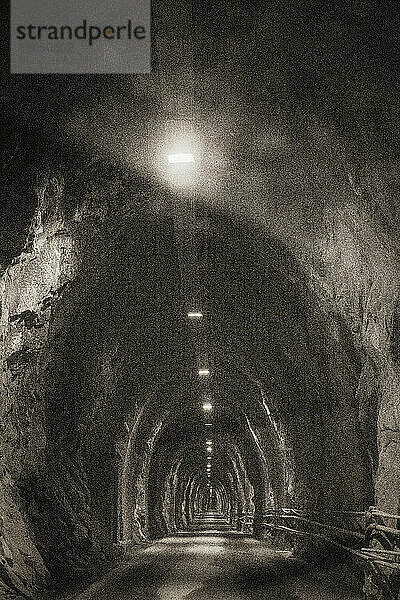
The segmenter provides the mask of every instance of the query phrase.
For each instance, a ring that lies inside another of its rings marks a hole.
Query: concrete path
[[[289,553],[269,550],[257,540],[238,534],[211,533],[199,535],[181,535],[163,539],[139,551],[136,558],[111,572],[84,592],[70,597],[76,600],[274,600],[359,600],[363,597],[352,589],[348,582],[333,579],[292,559]]]

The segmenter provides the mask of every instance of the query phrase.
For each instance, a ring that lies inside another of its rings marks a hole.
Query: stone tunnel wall
[[[3,518],[2,537],[4,581],[27,594],[41,586],[43,576],[48,574],[32,526],[32,520],[41,518],[43,507],[47,499],[43,491],[35,497],[30,488],[29,477],[38,479],[41,490],[47,486],[47,475],[42,468],[46,448],[45,407],[43,398],[39,392],[39,355],[47,340],[52,307],[57,301],[66,285],[74,278],[77,268],[77,249],[71,236],[63,230],[63,216],[60,205],[61,193],[58,180],[54,179],[39,192],[39,206],[33,227],[31,247],[15,260],[5,273],[2,280],[2,350],[3,370],[1,411],[5,428],[1,443],[3,460],[2,479],[2,510]],[[53,481],[54,494],[61,493],[59,481]]]
[[[38,207],[25,250],[7,269],[2,280],[2,348],[3,370],[1,416],[5,426],[1,442],[2,466],[1,577],[8,586],[31,595],[52,579],[62,583],[78,570],[113,558],[123,509],[122,475],[129,435],[138,410],[154,392],[153,380],[162,381],[161,367],[175,373],[175,364],[194,364],[184,345],[177,315],[180,310],[178,273],[171,222],[155,216],[132,182],[110,171],[90,190],[67,185],[60,173],[45,178],[37,190]],[[338,212],[326,209],[326,236],[318,241],[319,257],[298,253],[299,267],[293,274],[286,249],[281,251],[281,272],[290,274],[281,292],[290,295],[290,286],[302,280],[305,311],[278,315],[279,326],[261,306],[261,298],[277,307],[271,291],[280,271],[263,276],[265,265],[258,265],[256,281],[250,279],[246,252],[237,240],[252,248],[248,260],[267,255],[266,246],[249,231],[231,231],[229,222],[220,227],[220,248],[235,239],[238,269],[234,289],[246,273],[243,296],[224,293],[222,273],[230,272],[225,260],[229,253],[217,251],[207,299],[220,318],[210,325],[218,360],[240,367],[258,388],[261,417],[253,414],[252,428],[262,447],[276,424],[274,439],[283,461],[284,496],[280,499],[305,506],[363,508],[373,501],[372,482],[375,486],[375,503],[382,509],[399,512],[399,471],[398,260],[388,229],[355,205]],[[134,454],[136,491],[131,509],[141,523],[130,522],[129,540],[145,539],[152,530],[146,506],[147,480],[151,478],[150,463],[162,422],[155,417],[165,402],[159,397]],[[162,515],[155,529],[161,533],[176,530],[176,508],[172,497],[178,466],[172,461],[176,468],[163,476],[164,504],[154,507]],[[254,321],[240,317],[241,299],[252,301]],[[305,361],[299,370],[284,367],[282,342],[289,366],[301,352]],[[164,322],[154,318],[160,297],[165,303]],[[277,342],[276,363],[264,360],[272,343]],[[264,506],[268,505],[270,490],[263,484]],[[132,307],[128,320],[124,317],[127,301]],[[179,385],[171,392],[180,397]],[[244,493],[240,503],[249,501]]]
[[[29,596],[37,594],[46,584],[63,585],[117,556],[118,506],[118,473],[121,469],[121,459],[116,450],[126,431],[124,423],[132,420],[135,411],[153,391],[161,361],[153,361],[175,338],[154,315],[163,292],[166,322],[173,323],[179,308],[173,287],[177,279],[174,252],[164,255],[162,265],[157,265],[153,233],[154,215],[145,217],[147,209],[139,192],[140,184],[120,180],[120,172],[98,165],[84,183],[76,182],[68,171],[43,178],[43,185],[37,190],[38,206],[26,249],[7,269],[2,280],[2,356],[3,366],[1,416],[4,427],[1,443],[2,466],[1,503],[1,578],[7,586]],[[171,223],[164,221],[156,226],[162,238],[172,235]],[[174,274],[165,280],[156,271],[161,267],[165,276],[169,263]],[[125,310],[128,296],[132,312],[125,321],[120,309]],[[166,362],[176,360],[177,349],[172,348]],[[149,286],[149,281],[161,281],[162,290]],[[144,479],[138,486],[142,495],[146,488]],[[136,353],[126,349],[128,345],[138,349]]]
[[[312,269],[311,281],[325,311],[333,315],[336,329],[333,333],[340,339],[344,323],[360,356],[360,372],[353,388],[363,440],[369,456],[369,465],[375,485],[375,503],[382,509],[399,515],[400,503],[400,460],[400,423],[398,344],[398,307],[400,268],[394,234],[395,215],[389,216],[383,212],[384,202],[388,200],[393,190],[376,174],[360,179],[359,186],[355,189],[349,185],[347,206],[336,210],[327,208],[325,219],[326,235],[319,240],[320,258],[322,270]]]

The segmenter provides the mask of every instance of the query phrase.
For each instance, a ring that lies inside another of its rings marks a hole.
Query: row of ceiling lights
[[[168,157],[169,164],[185,164],[194,162],[193,154],[189,153],[181,153],[177,154],[170,154]],[[210,486],[211,470],[212,466],[211,461],[212,460],[213,444],[212,440],[208,439],[206,441],[207,463],[206,471],[208,482],[208,486]],[[203,312],[196,310],[192,310],[187,313],[187,317],[191,320],[201,320],[203,317]],[[210,400],[206,398],[202,406],[205,413],[209,413],[214,408]],[[200,368],[198,371],[199,378],[208,377],[211,371],[207,368]],[[205,426],[210,427],[213,423],[205,423]]]
[[[189,311],[187,314],[188,318],[192,320],[201,319],[203,318],[203,313],[199,311]],[[198,370],[198,375],[201,377],[206,377],[210,375],[210,370],[207,368],[202,368]],[[207,412],[211,411],[213,407],[211,402],[208,400],[206,400],[203,405],[203,410]]]
[[[213,449],[212,448],[213,444],[212,440],[206,440],[207,463],[206,472],[208,483],[208,487],[210,487],[211,471],[212,466],[211,462]],[[192,320],[197,319],[203,319],[203,313],[196,311],[192,311],[187,313],[188,318]],[[208,413],[213,410],[213,405],[209,399],[206,399],[202,407],[205,412]],[[198,370],[198,375],[201,377],[208,377],[210,374],[210,370],[207,368],[202,368]],[[206,426],[212,426],[212,423],[205,423]]]

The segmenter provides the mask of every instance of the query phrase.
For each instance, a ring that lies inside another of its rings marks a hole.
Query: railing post
[[[366,513],[365,526],[365,535],[366,541],[365,546],[374,550],[376,555],[372,554],[366,564],[364,590],[366,600],[397,600],[400,591],[399,570],[394,570],[383,562],[378,562],[379,558],[384,561],[388,560],[385,552],[392,553],[398,543],[394,537],[390,535],[390,528],[386,527],[385,522],[375,506],[370,506]]]
[[[242,531],[243,514],[242,513],[238,511],[237,513],[236,528],[238,532]]]

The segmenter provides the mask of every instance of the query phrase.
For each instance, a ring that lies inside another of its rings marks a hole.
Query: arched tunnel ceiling
[[[32,511],[34,538],[45,565],[52,572],[86,552],[82,524],[97,535],[94,553],[111,541],[128,543],[190,527],[212,484],[218,493],[216,503],[231,527],[243,514],[261,522],[266,511],[288,504],[305,508],[363,510],[376,499],[394,511],[398,475],[385,458],[398,394],[398,230],[397,82],[390,44],[396,21],[382,34],[383,4],[371,0],[357,3],[275,2],[273,7],[236,1],[217,3],[202,0],[180,15],[188,26],[179,45],[164,3],[154,2],[155,66],[153,76],[9,77],[6,88],[3,221],[8,227],[0,261],[6,272],[2,289],[7,398],[16,395],[19,404],[6,426],[5,450],[22,504]],[[194,170],[179,180],[166,173],[166,155],[175,135],[182,133],[196,157]],[[200,324],[188,320],[187,276],[196,262],[196,284],[203,318]],[[68,530],[68,550],[57,547],[54,530],[58,524]],[[32,410],[31,423],[15,444],[16,422]],[[210,478],[207,472],[207,439],[213,442]],[[198,366],[211,368],[208,379],[199,378]],[[35,503],[45,503],[44,517],[35,515]],[[383,481],[389,468],[394,484]],[[212,412],[202,409],[211,400]]]
[[[341,208],[351,192],[347,171],[356,187],[353,171],[366,151],[372,175],[384,158],[393,171],[396,147],[391,126],[396,106],[396,55],[390,47],[392,35],[396,33],[396,19],[384,18],[389,9],[374,1],[364,1],[350,7],[344,1],[328,7],[318,2],[294,4],[286,2],[275,3],[274,8],[258,1],[251,6],[236,2],[218,6],[213,3],[199,2],[193,12],[194,95],[177,100],[184,114],[172,115],[172,121],[191,119],[205,149],[202,158],[206,172],[201,190],[208,200],[240,217],[254,217],[275,234],[302,243],[321,234],[323,206],[326,201]],[[162,100],[188,91],[184,86],[168,86],[168,77],[173,81],[183,74],[172,69],[179,50],[167,36],[165,42],[169,57],[157,43],[155,49],[171,71],[162,78],[112,76],[108,78],[62,76],[10,77],[6,91],[6,117],[10,134],[3,157],[6,163],[17,147],[22,154],[26,145],[20,143],[24,131],[29,130],[44,145],[54,138],[76,146],[84,146],[91,156],[94,152],[121,160],[125,168],[144,167],[139,156],[156,158],[154,145],[163,143],[162,132],[166,126]],[[155,4],[154,19],[165,18],[168,9]],[[26,208],[21,206],[21,217],[27,214]],[[165,20],[165,27],[171,26],[171,18]],[[380,109],[390,104],[392,112]],[[261,206],[258,200],[261,194],[264,200]],[[205,45],[203,39],[213,39]]]

